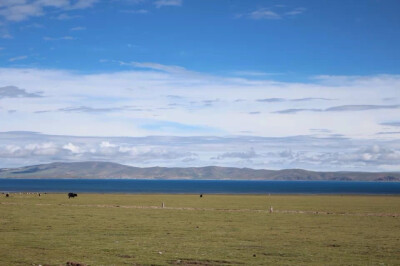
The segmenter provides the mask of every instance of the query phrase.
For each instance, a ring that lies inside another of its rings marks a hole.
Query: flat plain
[[[203,195],[155,195],[123,194],[80,194],[75,198],[68,199],[67,194],[36,194],[16,193],[6,197],[0,194],[0,265],[66,265],[67,261],[91,265],[400,265],[400,196],[304,195]],[[273,212],[268,211],[273,206]]]

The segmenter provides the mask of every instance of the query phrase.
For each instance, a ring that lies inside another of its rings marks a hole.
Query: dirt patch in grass
[[[117,257],[124,258],[135,258],[135,256],[131,255],[127,255],[121,254],[116,256],[119,256]]]
[[[206,211],[229,212],[246,212],[265,213],[269,213],[269,210],[246,209],[232,209],[210,208],[205,208],[183,207],[171,207],[149,206],[127,205],[118,205],[96,204],[58,204],[59,206],[78,207],[101,208],[115,208],[138,209],[159,209],[172,210],[195,211]],[[362,213],[340,212],[311,211],[293,210],[274,210],[274,213],[287,214],[303,214],[326,215],[354,216],[368,216],[385,217],[387,216],[395,218],[400,217],[400,213]],[[26,204],[16,203],[10,202],[0,202],[0,204],[5,205],[28,205]],[[57,204],[32,204],[38,206],[54,206]]]
[[[209,260],[191,259],[180,259],[176,260],[170,261],[170,264],[175,265],[194,265],[209,266],[228,265],[235,265],[242,264],[237,262],[233,262],[222,260]]]
[[[282,257],[297,257],[300,255],[294,254],[285,253],[279,252],[264,252],[266,253],[262,253],[262,255],[267,256]]]

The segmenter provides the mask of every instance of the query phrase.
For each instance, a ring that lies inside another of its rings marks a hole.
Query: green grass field
[[[400,265],[400,196],[309,196],[287,195],[206,195],[202,199],[197,195],[152,195],[82,194],[73,199],[68,199],[66,194],[48,194],[40,196],[33,194],[11,194],[10,198],[0,195],[0,265],[64,265],[69,261],[78,262],[90,265],[319,265]],[[273,206],[275,212],[269,213],[269,206]],[[163,201],[166,208],[160,208]]]

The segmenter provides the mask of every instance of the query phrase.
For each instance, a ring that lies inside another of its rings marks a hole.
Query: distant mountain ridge
[[[152,167],[144,168],[128,166],[109,162],[76,162],[70,163],[58,162],[46,164],[28,166],[16,168],[6,168],[0,169],[0,178],[20,178],[45,179],[54,178],[91,179],[198,179],[210,179],[221,180],[225,179],[238,180],[311,180],[316,181],[320,180],[359,181],[400,181],[400,172],[320,172],[297,169],[271,170],[214,166],[181,168],[173,167]]]

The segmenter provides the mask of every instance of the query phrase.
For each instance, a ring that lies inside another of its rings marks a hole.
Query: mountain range
[[[70,163],[60,162],[36,165],[14,168],[4,168],[0,169],[0,178],[18,178],[47,179],[51,178],[92,179],[199,179],[208,179],[221,180],[225,179],[238,180],[302,180],[325,181],[329,180],[350,181],[400,181],[400,172],[325,172],[309,171],[301,169],[272,170],[213,166],[180,168],[176,167],[149,167],[145,168],[135,167],[108,162],[74,162]]]

